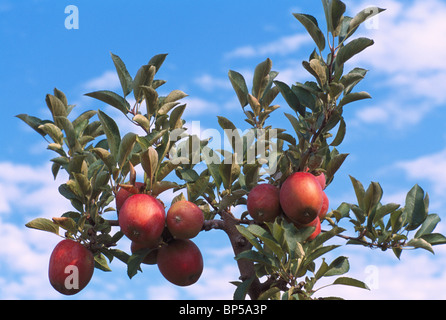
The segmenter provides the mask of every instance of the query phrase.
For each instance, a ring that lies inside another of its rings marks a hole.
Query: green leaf
[[[327,273],[326,271],[324,275],[326,277],[340,275],[344,274],[348,272],[350,267],[349,263],[348,258],[344,256],[339,256],[341,257],[336,258],[328,267]]]
[[[46,103],[48,107],[52,114],[55,123],[58,127],[62,128],[61,124],[60,123],[56,118],[57,117],[67,117],[68,115],[67,108],[61,100],[55,96],[48,94],[46,96]]]
[[[264,244],[267,247],[280,259],[284,256],[284,253],[279,243],[272,237],[270,233],[263,228],[258,225],[252,224],[247,227],[248,231],[259,238]]]
[[[329,8],[330,16],[330,30],[333,34],[335,36],[339,35],[340,29],[341,24],[343,16],[346,10],[346,6],[342,1],[338,0],[333,0],[331,1],[330,2]]]
[[[173,90],[173,91],[168,94],[168,95],[164,100],[164,104],[172,102],[175,102],[184,98],[188,96],[187,94],[180,90]]]
[[[147,110],[147,114],[149,117],[157,112],[158,100],[158,94],[156,90],[151,87],[145,86],[141,86],[141,88],[143,92],[145,98]]]
[[[191,183],[187,183],[188,199],[189,201],[194,202],[198,197],[202,196],[207,187],[208,187],[210,176],[202,173],[202,174],[195,182]]]
[[[344,139],[346,134],[346,124],[343,117],[341,117],[340,123],[337,134],[336,135],[332,142],[331,141],[330,146],[334,146],[335,147],[340,145]]]
[[[350,21],[347,32],[351,35],[358,27],[359,25],[368,19],[386,10],[381,8],[375,7],[369,7],[361,11]]]
[[[424,235],[432,233],[436,226],[441,220],[439,216],[436,214],[429,214],[424,221],[421,226],[417,231],[414,237],[416,238],[420,238]]]
[[[363,210],[368,217],[376,206],[377,206],[381,199],[383,194],[383,191],[379,183],[375,182],[371,182],[371,183],[365,193],[364,198],[364,206]]]
[[[26,227],[43,231],[45,231],[53,233],[57,235],[59,235],[59,226],[52,221],[48,219],[44,218],[36,218],[25,225]]]
[[[123,167],[129,156],[133,150],[136,140],[137,135],[135,133],[129,132],[123,137],[120,143],[118,155],[118,165],[121,169]]]
[[[63,134],[60,128],[55,125],[51,123],[46,123],[44,124],[39,126],[38,129],[41,130],[50,136],[54,142],[59,144],[63,144]]]
[[[431,244],[427,241],[421,238],[416,238],[418,239],[412,239],[408,242],[407,242],[406,246],[411,246],[415,248],[421,248],[426,250],[434,254],[434,251]]]
[[[156,67],[155,68],[156,72],[158,72],[158,71],[164,62],[168,54],[158,54],[154,56],[149,60],[148,65]]]
[[[124,63],[119,56],[115,55],[111,52],[111,56],[117,72],[120,81],[124,96],[125,97],[132,91],[133,87],[133,81]]]
[[[239,73],[235,71],[230,70],[228,74],[229,79],[235,92],[242,107],[245,107],[248,103],[247,96],[249,92],[244,77]]]
[[[368,71],[368,70],[360,68],[354,68],[354,69],[340,79],[341,82],[344,86],[344,91],[346,95],[350,93],[357,84],[362,80],[363,80]]]
[[[132,120],[134,121],[140,126],[147,132],[150,132],[151,125],[149,119],[145,116],[141,114],[138,114],[134,116]]]
[[[370,290],[370,288],[363,282],[359,280],[348,277],[339,277],[332,283],[335,285],[344,285],[356,287],[368,290]]]
[[[340,102],[338,106],[339,107],[341,107],[350,103],[353,102],[365,99],[370,99],[372,98],[369,93],[365,92],[359,92],[355,93],[350,93],[344,96]]]
[[[178,129],[182,127],[183,125],[183,123],[181,117],[183,114],[185,110],[186,106],[186,104],[182,104],[184,105],[180,105],[174,109],[171,113],[169,120],[169,124],[170,130]]]
[[[145,257],[149,254],[152,249],[148,248],[147,249],[143,249],[139,250],[131,255],[128,259],[127,264],[127,273],[130,279],[137,274],[138,270],[141,271],[140,266]]]
[[[234,293],[233,298],[235,300],[245,300],[245,298],[252,283],[255,278],[255,276],[253,276],[248,279],[245,280],[241,283],[237,285],[237,288]]]
[[[246,238],[259,252],[263,252],[263,249],[256,237],[245,227],[240,225],[236,225],[236,228],[240,234]]]
[[[84,174],[80,173],[74,173],[74,177],[76,182],[79,187],[79,189],[83,196],[89,198],[91,195],[92,191],[92,187],[90,182],[86,176]]]
[[[105,272],[110,272],[112,271],[109,266],[106,258],[101,252],[100,254],[96,254],[94,257],[95,267],[96,268]]]
[[[262,97],[264,92],[268,85],[270,77],[270,74],[272,66],[272,62],[268,57],[268,59],[261,63],[256,66],[254,73],[253,83],[252,90],[252,95],[258,99],[259,101]]]
[[[446,238],[444,235],[437,233],[432,233],[430,234],[426,234],[421,236],[421,238],[425,240],[432,245],[437,245],[446,244]]]
[[[409,192],[406,197],[404,212],[407,216],[407,220],[409,223],[406,227],[407,231],[413,230],[417,228],[426,220],[427,214],[425,209],[424,194],[424,190],[416,184]]]
[[[305,107],[303,107],[300,103],[299,99],[296,95],[295,93],[287,84],[280,81],[274,81],[274,83],[277,87],[287,103],[294,111],[298,113],[302,116],[305,116]]]
[[[158,160],[159,160],[157,151],[153,147],[149,147],[147,151],[143,152],[140,154],[141,160],[141,164],[145,173],[146,173],[148,178],[152,181],[158,166]]]
[[[119,110],[126,115],[129,112],[130,106],[126,99],[119,95],[114,92],[106,90],[101,90],[103,91],[98,91],[85,94],[85,95],[96,99],[106,103],[109,105],[114,107]]]
[[[76,133],[74,128],[72,122],[67,119],[66,117],[62,116],[56,116],[55,119],[57,123],[59,123],[60,127],[64,130],[67,142],[67,144],[69,148],[73,153],[81,151],[81,147],[79,142],[77,139]]]
[[[353,40],[344,46],[340,48],[337,54],[335,61],[337,66],[339,67],[345,64],[348,60],[368,47],[374,44],[374,41],[370,39],[363,37],[361,37]]]
[[[156,73],[156,67],[152,65],[145,65],[141,67],[140,67],[134,79],[133,84],[133,90],[134,96],[136,101],[139,102],[142,100],[143,96],[142,90],[141,86],[151,86],[154,79],[154,77]]]
[[[99,109],[98,116],[103,128],[106,135],[111,154],[112,154],[115,159],[118,159],[119,147],[120,147],[121,139],[119,129],[115,121],[109,116],[105,113]]]
[[[318,25],[317,21],[313,16],[306,14],[293,14],[296,19],[303,25],[314,41],[321,52],[325,49],[325,39],[324,35],[320,29]]]
[[[361,182],[354,178],[355,177],[350,176],[350,179],[353,185],[356,196],[358,203],[359,207],[364,210],[365,207],[364,202],[365,190]]]
[[[41,129],[39,129],[40,126],[46,123],[48,123],[51,121],[45,121],[33,116],[30,116],[26,114],[20,114],[15,116],[24,122],[38,133],[44,137],[47,134]]]

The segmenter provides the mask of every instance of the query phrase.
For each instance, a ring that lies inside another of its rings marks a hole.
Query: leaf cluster
[[[342,203],[338,208],[330,213],[328,217],[338,225],[341,220],[347,217],[359,236],[350,238],[347,243],[366,246],[383,250],[391,249],[396,257],[400,258],[402,250],[412,248],[421,248],[434,253],[433,246],[446,243],[446,238],[441,234],[432,232],[440,221],[440,217],[434,213],[429,213],[429,197],[420,186],[416,185],[407,193],[404,206],[395,203],[381,204],[383,191],[379,183],[372,181],[366,190],[362,183],[350,176],[356,194],[357,204]]]

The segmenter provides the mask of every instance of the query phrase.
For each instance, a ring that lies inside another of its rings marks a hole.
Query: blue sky
[[[64,180],[63,175],[53,182],[49,161],[54,155],[46,149],[46,142],[13,115],[25,113],[43,118],[49,117],[44,98],[55,86],[66,94],[70,103],[78,104],[79,111],[102,108],[110,112],[119,124],[126,126],[125,118],[82,94],[101,89],[121,91],[110,56],[111,51],[123,59],[132,75],[156,53],[170,53],[158,76],[168,81],[163,90],[181,89],[188,94],[185,117],[188,122],[199,121],[201,130],[218,128],[217,115],[226,116],[243,129],[242,113],[226,74],[231,69],[241,72],[249,82],[256,65],[269,57],[273,62],[273,69],[280,72],[278,79],[290,84],[311,79],[300,64],[313,51],[313,44],[292,13],[303,12],[315,15],[323,23],[322,3],[313,0],[175,1],[99,1],[0,0],[0,102],[2,115],[0,126],[2,149],[0,159],[0,299],[67,299],[51,289],[47,277],[48,258],[53,247],[60,239],[53,235],[26,229],[23,224],[36,217],[55,217],[71,208],[58,193],[57,188]],[[375,39],[375,45],[350,62],[351,67],[359,66],[371,70],[358,89],[368,91],[374,99],[355,103],[346,108],[347,136],[339,150],[351,154],[327,190],[332,209],[344,201],[355,202],[348,174],[368,185],[371,180],[380,182],[385,192],[383,201],[404,203],[405,195],[416,182],[430,195],[432,213],[438,213],[443,219],[437,230],[445,234],[446,152],[446,135],[443,129],[446,116],[446,73],[444,37],[446,29],[446,0],[400,0],[346,1],[349,16],[372,4],[388,10],[357,33]],[[161,277],[156,267],[149,267],[129,281],[124,265],[118,261],[111,263],[112,273],[97,271],[88,287],[72,299],[231,299],[234,287],[227,282],[237,279],[237,270],[228,241],[222,232],[212,231],[199,235],[195,240],[202,250],[205,262],[205,272],[197,284],[185,289],[174,287]],[[369,281],[373,272],[372,292],[338,287],[321,290],[321,295],[337,294],[349,298],[380,299],[445,299],[446,267],[446,250],[437,246],[435,255],[417,251],[404,252],[400,262],[390,254],[354,247],[341,247],[333,254],[350,256],[351,276]],[[76,5],[79,10],[79,30],[69,30],[64,25],[67,5]],[[276,101],[282,106],[271,119],[275,125],[289,128],[282,114],[290,111],[281,98]],[[129,242],[120,244],[127,251]]]

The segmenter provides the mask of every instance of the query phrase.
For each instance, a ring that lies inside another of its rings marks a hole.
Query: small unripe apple
[[[306,172],[296,172],[289,176],[282,185],[280,191],[280,204],[283,211],[291,220],[300,224],[308,224],[316,218],[322,206],[323,200],[323,191],[320,184],[317,180],[314,175]]]
[[[152,244],[158,240],[163,232],[165,224],[165,210],[161,203],[155,197],[145,194],[135,194],[128,198],[123,205],[120,211],[118,220],[122,231],[130,240],[141,243]]]
[[[190,240],[178,239],[170,242],[166,245],[160,248],[158,252],[157,261],[158,267],[162,275],[170,282],[179,286],[188,286],[197,282],[201,275],[203,270],[203,258],[199,248]]]
[[[279,190],[276,186],[269,184],[260,184],[251,189],[248,195],[247,200],[247,209],[249,214],[255,221],[260,222],[270,222],[274,221],[276,217],[280,215],[281,211],[279,194]]]
[[[52,252],[49,262],[49,269],[48,273],[50,282],[54,289],[65,295],[72,295],[76,294],[86,287],[92,277],[94,270],[94,258],[92,253],[85,247],[79,243],[69,239],[65,239],[58,243]]]
[[[119,212],[122,206],[127,199],[135,193],[130,192],[125,189],[121,187],[116,194],[115,200],[116,202],[116,210]],[[136,191],[144,187],[144,183],[138,182],[136,182],[134,186]]]
[[[204,223],[204,216],[202,210],[195,204],[189,201],[185,200],[180,200],[171,205],[167,213],[166,222],[167,227],[173,237],[177,239],[189,239],[193,238],[198,235],[202,228]]]
[[[329,205],[329,200],[325,192],[323,192],[323,203],[320,210],[318,214],[318,218],[319,217],[321,221],[324,220],[326,215],[328,211]]]
[[[132,241],[131,244],[131,250],[132,254],[140,250],[145,249],[152,249],[145,257],[142,263],[146,264],[153,265],[157,263],[157,259],[158,249],[157,250],[158,243],[151,245],[149,245]]]

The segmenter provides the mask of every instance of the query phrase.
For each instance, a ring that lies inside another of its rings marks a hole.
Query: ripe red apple
[[[318,175],[315,175],[316,178],[320,184],[323,191],[326,187],[326,177],[324,173],[323,172]]]
[[[314,220],[318,215],[323,203],[323,191],[320,184],[317,180],[314,175],[306,172],[296,172],[289,176],[282,185],[280,191],[280,204],[283,211],[291,220],[300,224],[307,224]]]
[[[125,189],[121,187],[117,193],[116,194],[115,200],[116,202],[116,210],[119,212],[122,206],[127,199],[135,193],[130,192]],[[135,185],[136,190],[135,191],[144,187],[144,183],[138,182],[136,182]]]
[[[198,247],[190,240],[177,239],[168,243],[167,245],[160,248],[158,253],[157,262],[161,274],[170,282],[179,286],[188,286],[197,282],[201,275],[203,270],[203,257]]]
[[[318,216],[321,221],[324,220],[325,217],[328,211],[329,205],[329,200],[325,192],[323,192],[323,203],[320,210],[318,214]]]
[[[148,253],[142,262],[142,263],[146,264],[153,265],[157,263],[157,259],[158,249],[157,250],[158,243],[155,245],[149,245],[132,241],[131,244],[131,250],[132,254],[140,250],[145,249],[154,249]]]
[[[136,242],[145,243],[149,245],[155,243],[160,237],[163,232],[165,224],[165,210],[161,203],[155,197],[145,194],[135,194],[128,198],[123,205],[120,211],[118,220],[122,232],[131,240]]]
[[[199,207],[195,204],[189,201],[185,200],[181,200],[176,202],[172,204],[167,213],[166,222],[167,227],[173,237],[177,239],[189,239],[193,238],[198,235],[202,228],[204,223],[204,217],[203,213]]]
[[[279,194],[279,190],[276,186],[269,184],[259,184],[252,189],[249,193],[247,199],[247,208],[248,212],[253,219],[258,222],[270,222],[274,221],[276,217],[280,215],[281,211]]]
[[[85,247],[79,243],[69,239],[65,239],[58,243],[51,254],[49,262],[49,269],[48,273],[50,282],[54,289],[65,295],[73,295],[85,288],[91,279],[94,271],[94,258],[92,253]]]
[[[299,229],[309,227],[315,227],[315,229],[311,235],[307,238],[307,241],[310,241],[315,239],[317,235],[319,235],[321,232],[321,221],[318,216],[314,220],[307,224],[301,225],[303,224],[294,223],[295,227]]]

